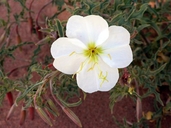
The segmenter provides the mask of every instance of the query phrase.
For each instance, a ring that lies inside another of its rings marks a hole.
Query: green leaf
[[[91,1],[83,1],[84,4],[87,6],[86,13],[88,13],[90,15],[95,13],[95,11],[97,12],[97,9],[96,9],[100,4],[99,2],[95,2],[95,3]],[[94,10],[96,10],[94,11]]]
[[[120,100],[125,96],[128,95],[128,87],[127,86],[123,86],[123,88],[121,85],[117,85],[111,90],[110,91],[110,102],[109,106],[111,110],[111,113],[113,113],[113,108],[116,102]]]
[[[26,0],[15,0],[15,1],[19,2],[22,7],[28,11],[30,10],[26,7],[25,3],[26,5]]]
[[[53,0],[52,3],[58,6],[60,10],[61,10],[61,9],[65,2],[63,1],[65,0]]]
[[[64,30],[62,24],[61,23],[57,18],[56,23],[57,29],[59,36],[60,37],[64,37]]]
[[[100,10],[107,8],[110,3],[111,0],[104,0],[104,1],[100,3]]]
[[[154,22],[150,22],[151,27],[153,27],[156,31],[158,34],[158,36],[161,36],[162,34],[160,29],[158,25]]]
[[[146,87],[147,89],[148,87],[148,91],[141,97],[143,98],[147,97],[152,94],[154,94],[156,98],[156,102],[157,100],[163,107],[164,105],[160,97],[160,93],[157,92],[155,87],[151,85],[147,84]]]
[[[137,31],[139,32],[145,28],[150,26],[150,24],[143,24],[139,26],[138,25]]]
[[[143,17],[144,13],[148,8],[148,3],[144,4],[141,5],[139,10],[138,11],[132,10],[132,12],[128,18],[127,19],[127,20],[134,19],[138,19],[136,18],[141,19]]]
[[[120,22],[124,21],[123,13],[120,11],[115,12],[117,13],[117,14],[113,16],[109,24],[112,25],[114,24],[119,25]]]
[[[159,73],[163,70],[164,70],[165,66],[166,68],[167,63],[164,64],[154,71],[149,71],[150,76],[151,75],[155,75]]]
[[[44,83],[44,81],[42,81],[40,82],[35,84],[29,87],[16,99],[16,103],[18,104],[18,102],[24,98],[25,96],[26,98],[26,96],[30,91],[39,86],[39,85]]]
[[[169,112],[171,109],[171,102],[170,102],[168,103],[167,103],[165,107],[163,109],[164,113],[171,113]]]
[[[7,24],[5,20],[0,18],[0,27],[6,26]]]
[[[82,99],[80,97],[79,101],[72,103],[68,103],[68,102],[63,100],[59,95],[60,94],[56,94],[56,95],[63,105],[67,106],[68,107],[74,107],[78,106],[82,103]]]

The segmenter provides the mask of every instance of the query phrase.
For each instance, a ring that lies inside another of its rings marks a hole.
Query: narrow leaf
[[[60,37],[64,37],[64,32],[63,27],[60,21],[57,19],[56,22],[58,32],[59,36]]]

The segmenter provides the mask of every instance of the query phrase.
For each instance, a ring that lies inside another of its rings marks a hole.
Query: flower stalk
[[[53,83],[52,85],[53,76],[49,81],[50,87],[50,91],[52,96],[55,101],[62,109],[65,113],[75,124],[81,128],[82,128],[82,126],[81,122],[77,116],[76,116],[74,112],[67,107],[62,104],[55,96],[53,93]]]
[[[136,104],[136,112],[137,122],[139,122],[142,117],[142,102],[140,98],[141,97],[137,97]],[[135,79],[136,91],[137,95],[140,95],[139,88],[137,81]]]
[[[52,0],[50,1],[43,6],[39,11],[36,17],[36,21],[35,19],[36,25],[36,32],[39,40],[41,40],[43,38],[43,34],[40,30],[41,28],[38,22],[39,17],[42,10],[47,6],[52,3]]]
[[[31,35],[32,34],[34,27],[33,23],[33,19],[31,15],[31,8],[34,1],[35,0],[32,0],[29,6],[29,15],[28,22]]]

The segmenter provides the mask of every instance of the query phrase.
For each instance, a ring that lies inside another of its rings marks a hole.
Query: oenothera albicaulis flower
[[[53,65],[57,69],[62,72],[66,74],[76,74],[77,83],[80,88],[84,91],[90,93],[98,91],[108,91],[115,86],[116,82],[117,82],[119,77],[118,68],[123,68],[127,66],[132,62],[133,58],[132,51],[129,44],[130,42],[130,33],[124,28],[120,26],[111,26],[109,27],[107,22],[101,17],[96,15],[91,15],[83,17],[78,15],[75,15],[70,17],[67,23],[66,28],[66,36],[68,37],[63,37],[59,38],[52,44],[51,49],[51,53],[54,59]]]

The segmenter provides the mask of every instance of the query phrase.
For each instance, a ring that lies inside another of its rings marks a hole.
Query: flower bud
[[[13,96],[11,92],[8,92],[6,95],[9,103],[11,107],[14,103],[13,100]]]
[[[53,67],[53,64],[51,63],[46,66],[49,68]]]
[[[134,91],[134,87],[130,86],[128,90],[129,94],[132,95]]]
[[[41,29],[40,26],[37,26],[36,29],[36,33],[39,40],[41,40],[43,37],[43,33],[39,30]]]
[[[59,116],[59,113],[56,106],[52,100],[50,99],[47,100],[49,106],[55,114],[55,115]]]
[[[137,121],[139,122],[142,117],[142,104],[141,99],[137,97],[136,106],[136,113]]]
[[[78,117],[77,117],[73,111],[66,107],[62,107],[62,109],[71,120],[77,125],[82,128],[82,126],[81,122]]]
[[[17,44],[20,44],[21,43],[21,39],[20,35],[17,35]]]
[[[30,106],[32,107],[27,108],[29,109],[29,116],[32,121],[34,118],[34,107]]]
[[[131,81],[130,74],[125,67],[122,77],[121,76],[120,80],[121,85],[129,85]]]
[[[29,16],[28,21],[30,32],[31,35],[32,33],[34,28],[33,25],[33,19],[34,18],[30,17]]]
[[[24,124],[26,116],[26,110],[22,109],[20,115],[20,123],[18,124],[23,125]]]
[[[39,107],[37,107],[36,110],[39,115],[43,120],[45,122],[51,126],[52,126],[52,124],[49,118],[43,109]]]
[[[153,115],[154,114],[150,111],[149,111],[145,114],[145,118],[148,120],[151,120]]]
[[[18,33],[16,39],[17,40],[17,44],[20,44],[22,42],[21,39],[20,35]],[[20,47],[20,51],[22,51],[22,47],[20,45],[19,49]]]
[[[53,114],[52,115],[52,111],[51,111],[47,108],[45,108],[45,110],[48,116],[53,120],[55,120],[55,118]]]
[[[46,65],[42,65],[42,69],[44,70],[46,68],[53,68],[53,64],[51,63],[47,65],[45,66]]]

